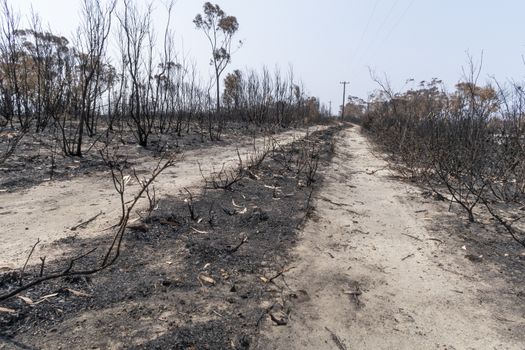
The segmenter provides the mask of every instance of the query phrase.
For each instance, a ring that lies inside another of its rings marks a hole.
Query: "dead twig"
[[[483,199],[483,203],[493,218],[495,218],[499,224],[503,226],[513,239],[515,241],[524,247],[525,247],[525,239],[522,239],[519,234],[517,229],[512,226],[512,223],[510,223],[501,216],[489,205],[487,201]],[[513,221],[517,221],[522,218],[521,217]]]
[[[206,234],[210,232],[204,231],[202,231],[197,229],[193,227],[190,227],[191,229],[197,233],[202,234]]]
[[[324,328],[330,333],[330,335],[332,340],[335,344],[340,350],[347,350],[347,347],[337,335],[327,327]]]
[[[358,283],[356,281],[354,289],[350,291],[343,291],[343,294],[350,295],[353,299],[355,303],[358,308],[361,306],[361,303],[358,297],[362,295],[362,292]]]
[[[341,207],[350,207],[351,205],[343,203],[335,202],[330,199],[329,199],[325,197],[319,197],[319,199],[327,202],[336,206]]]
[[[290,271],[291,270],[295,268],[296,267],[290,267],[286,269],[283,269],[276,274],[272,277],[266,280],[266,283],[270,283],[274,281],[276,279],[281,276],[285,273]]]
[[[197,221],[199,218],[199,216],[197,215],[193,201],[193,197],[191,192],[185,187],[184,186],[184,190],[188,193],[189,197],[189,198],[184,201],[187,203],[187,204],[190,215],[192,221]]]
[[[43,273],[45,265],[46,256],[42,257],[40,257],[41,263],[39,275],[39,277],[42,277],[43,275]]]
[[[22,283],[23,276],[25,271],[25,269],[36,247],[40,242],[39,238],[38,238],[36,243],[33,245],[31,250],[22,268],[20,276],[20,283]]]
[[[97,250],[97,246],[86,253],[69,260],[69,264],[65,270],[39,277],[15,289],[0,295],[0,301],[6,300],[34,286],[46,281],[69,276],[76,276],[91,275],[103,270],[114,264],[120,255],[122,245],[130,215],[133,209],[146,190],[164,170],[173,165],[176,160],[170,159],[163,163],[164,159],[162,157],[148,179],[141,182],[141,188],[134,196],[132,201],[128,206],[124,198],[126,186],[126,181],[123,170],[123,165],[116,162],[114,157],[110,158],[109,154],[105,155],[101,152],[111,171],[114,186],[120,198],[122,213],[118,226],[118,229],[113,238],[112,242],[107,249],[101,263],[92,267],[78,270],[74,269],[75,263],[81,259],[91,254]]]
[[[248,241],[248,238],[245,234],[238,245],[237,245],[233,248],[228,250],[228,253],[231,254],[235,253],[238,249]]]
[[[0,307],[0,313],[16,313],[16,310],[8,308],[2,307]]]
[[[263,311],[260,316],[257,320],[256,324],[256,328],[259,328],[261,322],[264,318],[264,316],[268,314],[273,308],[277,303],[276,300],[272,305],[264,310]]]
[[[387,166],[379,168],[375,170],[373,170],[368,172],[367,170],[366,174],[369,175],[373,175],[380,171],[384,170],[388,170],[390,167],[391,166]]]
[[[70,260],[68,268],[64,271],[64,274],[66,274],[72,270],[74,266],[75,263],[85,257],[86,257],[91,254],[97,250],[97,247],[94,248],[83,254]]]
[[[359,296],[362,295],[362,291],[360,291],[359,289],[355,291],[343,291],[343,294],[355,296]]]
[[[71,231],[75,231],[79,228],[83,228],[93,221],[101,215],[104,213],[102,211],[100,212],[89,219],[74,226],[70,228]]]
[[[308,214],[310,210],[311,206],[311,201],[313,194],[314,190],[313,188],[310,192],[306,202],[306,214]]]
[[[401,234],[411,238],[422,242],[423,240],[420,238],[409,234],[403,233]]]
[[[414,256],[414,254],[412,253],[402,258],[401,261],[403,261],[409,258]]]

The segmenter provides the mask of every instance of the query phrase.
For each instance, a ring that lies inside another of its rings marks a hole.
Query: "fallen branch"
[[[343,294],[355,296],[359,296],[363,294],[362,293],[360,290],[355,290],[357,291],[343,291]]]
[[[369,175],[373,175],[378,172],[383,170],[387,170],[391,167],[388,166],[384,166],[386,167],[382,167],[375,170],[373,170],[369,172],[367,170],[366,174]]]
[[[401,259],[401,261],[403,261],[409,258],[414,256],[414,254],[412,253],[408,255]]]
[[[265,283],[270,283],[274,281],[276,279],[281,276],[285,273],[290,271],[291,270],[295,268],[296,267],[289,267],[291,268],[283,269],[277,273],[277,274],[272,277],[268,279],[267,278]]]
[[[190,227],[191,229],[197,233],[202,234],[206,234],[210,232],[204,231],[202,231],[197,229],[193,227]]]
[[[351,206],[351,205],[343,203],[335,202],[325,197],[319,197],[319,199],[327,202],[333,205],[340,207],[347,207]]]
[[[404,233],[401,234],[406,236],[422,242],[423,240],[418,237],[408,234]]]
[[[333,205],[340,207],[352,207],[352,205],[344,203],[336,202],[329,199],[325,197],[319,197],[318,199],[325,201]],[[365,215],[362,213],[360,213],[348,208],[346,209],[345,209],[348,213],[360,216]]]
[[[81,223],[70,228],[71,231],[75,231],[79,228],[83,228],[100,216],[100,215],[104,213],[102,211],[97,214],[89,219]]]
[[[361,303],[358,297],[362,295],[362,291],[360,289],[359,284],[356,283],[355,288],[354,290],[350,291],[343,291],[343,295],[344,294],[352,296],[355,303],[357,307],[360,307]]]
[[[16,311],[16,310],[8,308],[0,307],[0,313],[15,313]]]
[[[80,297],[84,297],[89,298],[93,297],[93,295],[80,291],[75,290],[70,288],[65,288],[64,290],[70,293],[75,296]]]
[[[324,328],[330,333],[332,341],[333,341],[340,350],[347,350],[347,348],[339,337],[333,332],[328,328],[326,327]]]
[[[231,254],[235,253],[238,249],[248,241],[248,238],[245,234],[242,239],[238,245],[233,248],[228,250],[228,253]]]

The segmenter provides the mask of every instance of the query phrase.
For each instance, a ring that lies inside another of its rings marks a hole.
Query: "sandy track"
[[[48,259],[62,253],[48,245],[54,241],[73,235],[84,238],[99,234],[108,227],[116,223],[120,210],[119,200],[111,181],[109,173],[98,174],[75,178],[69,181],[56,181],[46,182],[25,190],[8,193],[0,193],[0,269],[19,267],[26,258],[33,244],[40,238],[41,243],[35,256],[47,255]],[[198,162],[202,165],[203,173],[207,174],[214,169],[219,171],[223,164],[234,166],[238,158],[236,149],[243,155],[253,151],[253,140],[244,139],[233,145],[192,150],[185,153],[182,160],[159,176],[155,184],[157,196],[161,198],[167,195],[176,195],[186,187],[202,187],[203,180],[199,171]],[[279,143],[285,144],[305,135],[306,129],[289,131],[273,136]],[[80,228],[73,232],[71,228],[93,217],[99,213],[103,213],[84,229]],[[138,171],[152,169],[156,164],[150,160],[146,160],[136,167]],[[128,189],[128,194],[133,194],[138,186],[131,182]],[[255,140],[258,146],[262,146],[263,138]],[[310,128],[310,132],[316,131],[319,127]]]
[[[506,283],[500,278],[491,274],[490,279],[480,272],[480,267],[464,258],[460,243],[444,233],[428,230],[428,213],[438,210],[435,203],[414,200],[409,194],[419,192],[416,188],[389,178],[387,171],[373,171],[384,167],[385,163],[372,155],[369,144],[356,127],[344,131],[338,139],[336,155],[332,164],[325,172],[325,181],[314,202],[315,214],[306,224],[295,253],[294,269],[286,273],[286,289],[291,287],[291,293],[302,297],[291,300],[289,323],[285,326],[277,326],[268,321],[257,349],[521,349],[525,348],[525,314],[520,300],[506,291]]]

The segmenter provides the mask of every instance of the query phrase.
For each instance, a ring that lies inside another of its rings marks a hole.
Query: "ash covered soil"
[[[333,137],[343,126],[334,126],[270,152],[262,164],[252,170],[229,190],[204,188],[194,189],[192,204],[185,193],[175,193],[162,199],[149,219],[131,225],[127,231],[122,255],[113,266],[94,275],[59,279],[38,285],[16,297],[1,303],[1,307],[14,311],[0,313],[0,348],[83,349],[87,348],[196,349],[246,349],[250,347],[264,322],[286,322],[286,315],[279,316],[277,301],[286,291],[274,282],[291,268],[289,252],[297,242],[297,236],[308,214],[312,194],[322,180],[319,172],[312,176],[299,160],[307,149],[317,149],[312,155],[319,159],[319,168],[327,166],[333,154]],[[68,258],[97,247],[97,251],[78,262],[79,266],[93,266],[112,239],[112,233],[93,237],[71,236],[52,243],[50,247],[63,253],[63,257],[45,265],[45,271],[62,270],[67,264]],[[4,273],[0,279],[0,292],[16,287],[21,277],[17,269]],[[24,282],[39,274],[40,264],[26,267]],[[189,208],[191,203],[195,211],[192,219]]]
[[[106,143],[118,144],[125,155],[129,166],[138,166],[142,163],[160,155],[164,151],[179,153],[214,147],[248,144],[256,137],[263,134],[278,135],[291,129],[280,128],[266,129],[260,127],[232,123],[229,129],[225,130],[220,139],[211,141],[207,134],[194,125],[186,131],[179,134],[174,132],[152,137],[147,147],[140,146],[130,132],[117,133],[109,131],[99,138],[87,138],[83,144],[83,154],[82,158],[63,155],[59,139],[49,131],[34,135],[27,135],[22,138],[13,155],[9,157],[5,163],[0,166],[0,191],[10,193],[24,190],[49,181],[62,181],[90,175],[99,175],[107,170],[107,165],[100,155],[99,150],[104,148]],[[299,131],[299,127],[291,130]]]
[[[286,145],[284,141],[228,190],[207,188],[196,165],[183,164],[183,173],[176,169],[160,180],[164,194],[157,208],[147,220],[133,222],[127,232],[123,253],[115,265],[92,276],[64,278],[41,284],[0,305],[0,349],[362,349],[522,349],[525,342],[524,281],[525,251],[481,212],[477,223],[467,224],[458,206],[428,195],[428,191],[398,176],[355,125],[337,125],[316,132]],[[69,258],[98,247],[97,251],[77,263],[92,267],[113,238],[110,231],[94,234],[96,221],[76,234],[62,237],[35,253],[32,263],[42,254],[57,250],[56,259],[45,265],[46,271],[65,269]],[[237,156],[234,146],[203,152],[196,150],[210,163]],[[11,269],[0,276],[0,293],[18,287],[21,269]],[[39,263],[26,267],[24,282],[39,274]],[[305,163],[303,159],[318,160],[318,171],[312,176],[314,162]]]
[[[57,167],[65,173],[58,177],[55,170],[53,180],[40,182],[44,177],[49,180],[50,169],[31,163],[27,157],[35,158],[40,162],[48,162],[50,155],[44,153],[39,156],[37,150],[24,150],[25,144],[22,144],[19,157],[13,157],[6,166],[10,169],[7,173],[0,173],[0,182],[19,177],[21,182],[10,186],[0,185],[0,223],[3,229],[0,233],[0,270],[17,268],[22,266],[32,246],[39,239],[38,252],[49,260],[56,258],[61,251],[51,244],[60,239],[68,239],[73,236],[84,238],[95,237],[103,233],[118,220],[121,213],[119,196],[114,187],[108,165],[101,158],[100,154],[93,150],[81,159],[64,158],[56,162],[63,162]],[[221,169],[224,165],[227,170],[238,163],[238,152],[243,157],[250,156],[255,148],[262,149],[270,143],[287,144],[302,137],[310,131],[324,129],[326,126],[318,126],[302,129],[290,129],[267,136],[252,138],[235,134],[225,135],[224,141],[200,142],[200,135],[183,135],[182,140],[176,137],[165,145],[167,155],[176,159],[175,165],[167,169],[157,178],[154,185],[157,199],[170,195],[177,195],[187,187],[194,191],[202,187],[201,169],[205,175]],[[131,169],[135,170],[140,177],[149,175],[156,166],[160,156],[156,149],[144,149],[132,143],[112,148],[119,162],[127,167],[128,175],[134,177]],[[139,187],[138,182],[134,179],[127,184],[126,199],[130,198]],[[11,168],[17,162],[27,163],[26,170]],[[138,204],[138,209],[147,207],[147,200],[143,199]],[[89,225],[83,225],[78,229],[74,229],[89,220]],[[138,217],[134,211],[132,221]],[[173,145],[182,145],[178,149]]]

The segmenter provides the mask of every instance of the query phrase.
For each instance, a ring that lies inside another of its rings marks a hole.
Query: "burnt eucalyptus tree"
[[[0,92],[2,93],[1,108],[2,119],[2,124],[8,124],[13,128],[17,120],[22,129],[28,129],[31,120],[25,105],[27,90],[23,85],[23,77],[25,72],[24,55],[20,42],[16,34],[19,28],[19,17],[8,4],[6,0],[2,1],[0,28],[1,28],[0,47]]]
[[[79,75],[77,104],[75,112],[79,115],[78,129],[76,135],[77,137],[72,141],[76,143],[75,147],[71,147],[71,154],[77,156],[82,156],[82,144],[84,129],[86,128],[89,136],[95,136],[97,102],[99,102],[103,91],[102,86],[102,82],[105,71],[106,49],[111,26],[112,14],[116,5],[116,0],[111,1],[105,8],[101,5],[100,0],[82,0],[82,20],[77,32],[76,47],[78,51],[77,56],[77,70]]]
[[[148,144],[148,140],[153,130],[154,122],[153,116],[148,109],[147,100],[152,85],[150,80],[152,79],[150,74],[152,49],[152,24],[151,20],[152,10],[152,4],[148,5],[144,13],[139,10],[131,0],[125,0],[123,12],[118,17],[120,24],[120,35],[119,40],[121,45],[122,63],[125,67],[126,75],[123,79],[129,80],[129,95],[126,102],[127,105],[125,110],[129,116],[131,129],[139,144],[145,148]]]

